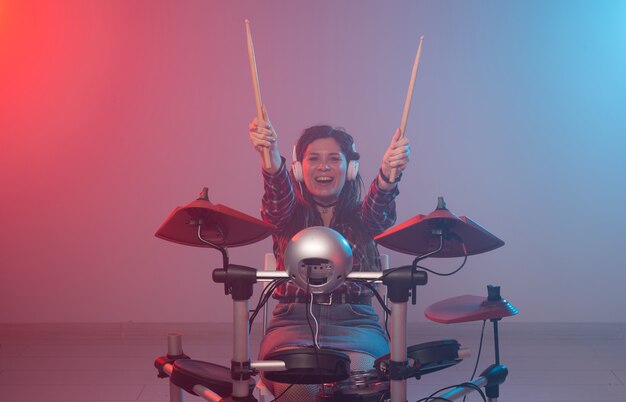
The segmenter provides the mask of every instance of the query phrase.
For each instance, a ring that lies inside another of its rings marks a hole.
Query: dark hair
[[[361,217],[361,196],[363,184],[361,176],[357,173],[355,180],[346,181],[339,195],[335,209],[335,220],[351,227],[354,235],[355,246],[361,249],[365,261],[354,262],[362,267],[360,269],[371,271],[380,269],[379,254],[368,230]],[[333,138],[339,145],[348,162],[360,159],[360,155],[355,149],[353,137],[342,128],[334,128],[328,125],[318,125],[305,129],[295,145],[295,154],[298,161],[302,161],[308,145],[318,139]],[[300,219],[294,219],[291,232],[310,226],[318,214],[313,197],[305,186],[300,186],[301,193],[296,192],[300,201],[297,214]]]

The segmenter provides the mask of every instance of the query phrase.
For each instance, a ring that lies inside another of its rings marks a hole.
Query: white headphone
[[[297,182],[304,182],[304,177],[302,169],[302,162],[297,160],[296,145],[294,145],[292,155],[292,172],[294,177]],[[351,181],[356,180],[357,174],[358,174],[359,164],[359,160],[350,160],[347,167],[346,180]],[[354,143],[352,143],[352,150],[356,153],[356,148]]]

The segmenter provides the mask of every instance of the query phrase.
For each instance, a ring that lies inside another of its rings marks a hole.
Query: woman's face
[[[346,180],[347,161],[345,156],[342,152],[339,143],[333,138],[321,138],[310,143],[305,150],[302,162],[304,184],[315,200],[324,204],[328,204],[337,201],[338,197],[342,190]]]

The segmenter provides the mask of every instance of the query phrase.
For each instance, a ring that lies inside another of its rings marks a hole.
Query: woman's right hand
[[[265,167],[263,168],[272,173],[278,170],[281,163],[281,159],[278,147],[278,143],[277,134],[270,122],[265,107],[263,107],[263,119],[259,120],[256,116],[249,125],[249,134],[250,140],[253,146],[257,151],[263,161],[263,153],[266,148],[269,152],[271,164],[272,165],[269,169]]]

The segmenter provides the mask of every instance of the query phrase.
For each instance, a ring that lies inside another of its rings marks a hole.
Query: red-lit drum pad
[[[193,390],[194,385],[201,385],[207,388],[225,398],[232,394],[232,382],[230,369],[226,367],[206,362],[187,359],[174,361],[173,370],[170,381],[191,394],[197,395]],[[250,378],[249,385],[251,391],[255,385],[255,380]]]

